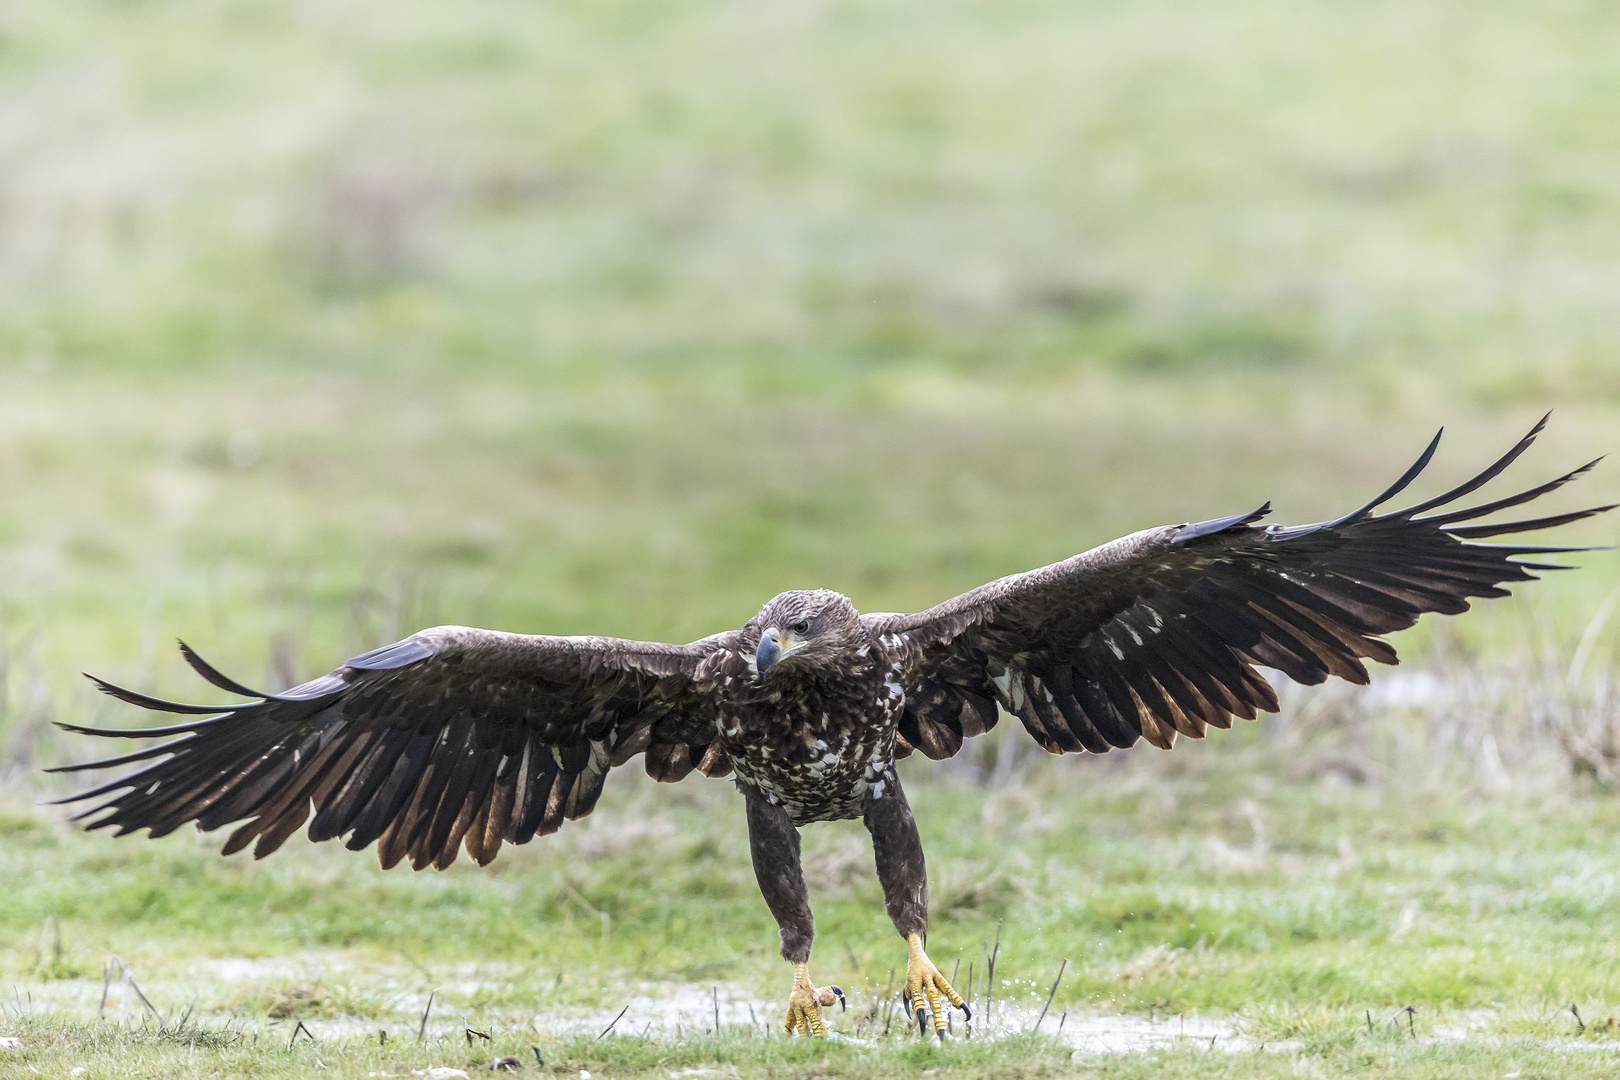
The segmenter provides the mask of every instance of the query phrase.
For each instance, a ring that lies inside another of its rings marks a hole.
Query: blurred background
[[[177,636],[244,681],[284,686],[326,671],[344,656],[436,622],[685,641],[741,622],[782,588],[833,586],[867,610],[913,609],[1142,527],[1243,511],[1271,498],[1281,522],[1314,521],[1357,505],[1401,471],[1442,423],[1449,431],[1420,495],[1464,478],[1553,408],[1549,433],[1505,483],[1535,482],[1620,447],[1620,24],[1613,4],[807,0],[314,3],[75,0],[0,8],[0,773],[11,785],[86,748],[48,725],[51,718],[136,723],[77,678],[81,669],[174,696],[200,694],[172,646]],[[1577,556],[1584,569],[1398,643],[1417,664],[1469,655],[1522,664],[1584,647],[1583,671],[1606,673],[1615,655],[1600,610],[1620,579],[1615,555]],[[1603,465],[1551,508],[1620,499],[1620,466]],[[1615,544],[1620,517],[1564,529],[1567,542]]]

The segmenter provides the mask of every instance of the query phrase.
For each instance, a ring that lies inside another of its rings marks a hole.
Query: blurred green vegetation
[[[836,586],[867,610],[913,608],[1151,524],[1231,513],[1273,498],[1282,521],[1319,520],[1378,490],[1443,422],[1453,431],[1428,488],[1461,477],[1554,407],[1552,431],[1518,476],[1537,479],[1611,449],[1620,405],[1620,173],[1613,169],[1620,27],[1610,5],[1166,3],[645,2],[317,4],[17,3],[0,12],[0,598],[12,758],[51,761],[69,750],[41,727],[47,713],[107,712],[69,674],[81,667],[177,693],[192,689],[167,642],[181,634],[227,669],[285,684],[430,621],[687,640],[742,621],[780,588]],[[1585,569],[1462,622],[1488,649],[1577,636],[1620,573],[1612,556],[1591,555]],[[1620,498],[1620,474],[1602,469],[1559,504]],[[1613,543],[1618,525],[1606,520],[1564,530],[1576,542]]]

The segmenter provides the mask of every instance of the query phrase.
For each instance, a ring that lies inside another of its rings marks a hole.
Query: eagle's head
[[[866,643],[858,613],[848,598],[830,589],[785,591],[769,601],[751,623],[760,632],[755,655],[757,670],[762,678],[771,669],[794,670],[832,665]]]

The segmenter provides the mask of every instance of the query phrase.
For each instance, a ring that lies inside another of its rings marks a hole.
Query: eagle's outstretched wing
[[[384,868],[408,856],[414,868],[449,866],[462,843],[481,866],[492,860],[503,842],[522,843],[592,811],[609,768],[644,750],[649,775],[676,781],[695,768],[722,776],[730,765],[712,744],[716,706],[694,677],[736,636],[734,631],[683,646],[605,638],[525,636],[461,627],[438,627],[354,658],[330,674],[277,695],[250,690],[217,672],[182,643],[186,659],[212,685],[256,700],[235,706],[194,706],[162,701],[95,680],[105,693],[146,708],[203,718],[162,728],[111,730],[65,726],[68,730],[109,737],[180,736],[131,754],[55,769],[78,772],[158,759],[152,765],[61,801],[104,800],[77,816],[94,828],[117,826],[120,835],[143,827],[159,837],[192,820],[204,831],[247,819],[224,846],[228,855],[256,840],[255,857],[272,853],[309,818],[312,841],[347,835],[347,847],[358,851],[375,841]]]
[[[1368,681],[1364,659],[1395,664],[1396,652],[1378,636],[1411,626],[1423,612],[1460,613],[1472,598],[1507,595],[1500,583],[1533,579],[1531,571],[1563,567],[1513,558],[1584,549],[1474,542],[1482,538],[1554,527],[1612,508],[1601,507],[1506,523],[1461,524],[1533,500],[1587,471],[1593,463],[1521,493],[1462,510],[1445,507],[1491,480],[1530,446],[1546,418],[1483,473],[1452,490],[1407,509],[1379,514],[1373,511],[1406,487],[1432,458],[1440,436],[1396,483],[1366,506],[1333,521],[1303,526],[1255,526],[1270,504],[1250,514],[1139,532],[1053,565],[989,583],[919,614],[868,616],[868,630],[919,652],[899,733],[905,742],[936,759],[955,755],[965,739],[995,724],[998,705],[1016,716],[1048,752],[1103,751],[1145,740],[1168,749],[1177,733],[1200,738],[1208,726],[1229,727],[1234,714],[1248,719],[1278,708],[1275,692],[1254,667],[1272,667],[1301,683],[1316,684],[1333,674],[1362,685]]]

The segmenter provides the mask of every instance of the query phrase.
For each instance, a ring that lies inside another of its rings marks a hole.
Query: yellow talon
[[[947,1024],[946,1015],[941,1003],[941,994],[955,1007],[961,1009],[971,1020],[971,1011],[958,993],[927,957],[919,932],[907,936],[909,954],[905,986],[906,998],[910,1002],[912,1014],[918,1025],[920,1034],[927,1034],[923,1013],[925,1008],[932,1017],[935,1033],[943,1042]]]
[[[827,1029],[821,1018],[821,1008],[838,1003],[847,1008],[847,1001],[840,987],[833,985],[817,989],[808,977],[808,963],[793,963],[794,979],[784,1026],[786,1034],[807,1034],[813,1036],[827,1036]]]

